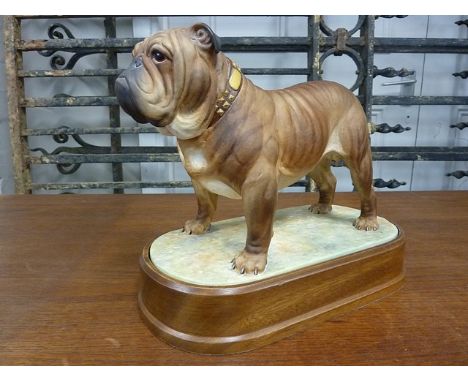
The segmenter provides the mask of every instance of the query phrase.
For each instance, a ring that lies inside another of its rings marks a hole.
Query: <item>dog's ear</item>
[[[203,23],[199,23],[192,26],[190,30],[192,34],[192,40],[196,41],[202,48],[207,49],[213,49],[215,53],[219,53],[221,46],[221,42],[219,37],[213,32],[209,26]]]

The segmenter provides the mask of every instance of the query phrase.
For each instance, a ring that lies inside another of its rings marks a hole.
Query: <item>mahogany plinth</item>
[[[397,238],[385,244],[291,272],[254,282],[223,287],[194,285],[172,278],[158,270],[150,258],[150,243],[146,246],[140,259],[143,281],[138,298],[138,304],[144,321],[155,335],[169,344],[190,352],[213,354],[239,353],[260,347],[290,335],[310,325],[363,306],[400,288],[404,278],[404,235],[400,228]]]

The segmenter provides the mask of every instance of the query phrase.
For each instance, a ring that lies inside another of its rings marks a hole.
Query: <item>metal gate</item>
[[[192,187],[189,181],[155,182],[129,181],[123,178],[122,163],[163,162],[180,162],[176,147],[158,147],[122,146],[122,134],[156,133],[153,127],[121,127],[120,112],[114,91],[114,81],[120,72],[117,63],[117,53],[130,53],[134,45],[142,39],[135,38],[116,38],[116,16],[101,16],[106,38],[81,39],[76,37],[65,24],[68,18],[85,19],[85,16],[47,16],[42,19],[55,19],[48,29],[49,40],[21,40],[22,20],[42,17],[22,16],[6,16],[4,20],[5,60],[7,74],[9,119],[16,191],[18,193],[30,193],[36,190],[52,190],[66,192],[79,189],[112,189],[114,193],[122,193],[124,189]],[[392,77],[403,77],[409,74],[408,69],[378,68],[374,65],[374,53],[468,53],[468,39],[416,38],[374,38],[374,23],[380,17],[390,18],[406,16],[359,16],[357,23],[352,29],[339,28],[333,31],[320,16],[306,16],[308,28],[307,37],[221,37],[222,50],[226,52],[307,52],[307,68],[242,68],[245,75],[287,75],[296,74],[307,75],[308,81],[321,79],[321,65],[329,55],[348,55],[357,66],[357,78],[350,90],[358,90],[358,96],[368,117],[370,132],[374,134],[403,134],[407,129],[399,124],[392,126],[386,123],[376,125],[371,122],[372,105],[468,105],[468,96],[372,96],[373,79],[377,76]],[[43,126],[39,128],[28,128],[27,113],[32,108],[69,108],[84,106],[108,106],[109,124],[104,127],[73,127],[73,119],[65,126]],[[26,80],[48,77],[52,81],[59,77],[107,77],[108,94],[104,96],[86,96],[58,94],[50,98],[26,97],[24,87]],[[374,161],[468,161],[468,147],[408,146],[372,147]],[[51,182],[36,183],[32,181],[31,170],[34,166],[54,165],[61,174],[73,174],[83,163],[112,163],[112,181],[76,182],[55,183]],[[23,65],[24,52],[33,52],[50,58],[50,70],[24,70]],[[107,68],[91,69],[74,69],[75,64],[82,58],[93,54],[106,54]],[[49,136],[60,145],[50,153],[43,148],[30,147],[27,139],[32,136]],[[85,141],[81,136],[87,134],[110,134],[110,146],[95,145]],[[375,179],[374,186],[380,188],[394,188],[399,186],[399,181]],[[292,185],[303,186],[306,191],[311,191],[311,184],[307,178]],[[468,175],[468,171],[459,170],[446,175],[461,178]],[[468,70],[454,74],[461,81],[468,77]],[[466,122],[461,121],[449,127],[463,129],[468,126]],[[468,27],[468,20],[461,20],[456,23],[461,28]],[[61,52],[71,52],[72,56],[66,61]],[[72,137],[75,146],[66,146]],[[359,31],[359,37],[352,36]]]

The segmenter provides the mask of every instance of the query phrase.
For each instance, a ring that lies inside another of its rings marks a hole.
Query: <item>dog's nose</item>
[[[128,90],[128,85],[125,77],[122,72],[122,74],[115,80],[115,87],[116,95],[119,100],[123,98],[127,95],[126,94]]]
[[[129,91],[127,81],[123,73],[115,80],[115,92],[118,100],[125,110],[127,109],[127,105],[131,103],[129,98],[128,91]]]
[[[138,67],[142,66],[143,60],[142,61],[142,56],[136,56],[131,65],[131,67],[136,68],[140,68]]]
[[[126,77],[124,72],[115,80],[115,91],[117,99],[119,103],[123,110],[139,123],[146,123],[148,122],[138,109],[132,97],[131,92],[128,81]]]
[[[122,75],[124,74],[120,74],[119,77],[118,76],[115,82],[116,87],[117,86],[126,87],[126,81],[124,76]]]

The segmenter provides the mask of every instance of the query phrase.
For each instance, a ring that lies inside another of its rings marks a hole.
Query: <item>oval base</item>
[[[360,307],[384,296],[399,288],[404,278],[404,234],[399,228],[397,237],[390,242],[327,261],[256,281],[233,285],[201,285],[179,280],[164,273],[151,261],[150,254],[151,243],[144,249],[140,262],[143,275],[143,282],[138,299],[139,306],[143,320],[156,336],[169,344],[190,352],[213,354],[227,354],[247,351],[281,339],[318,322]]]

